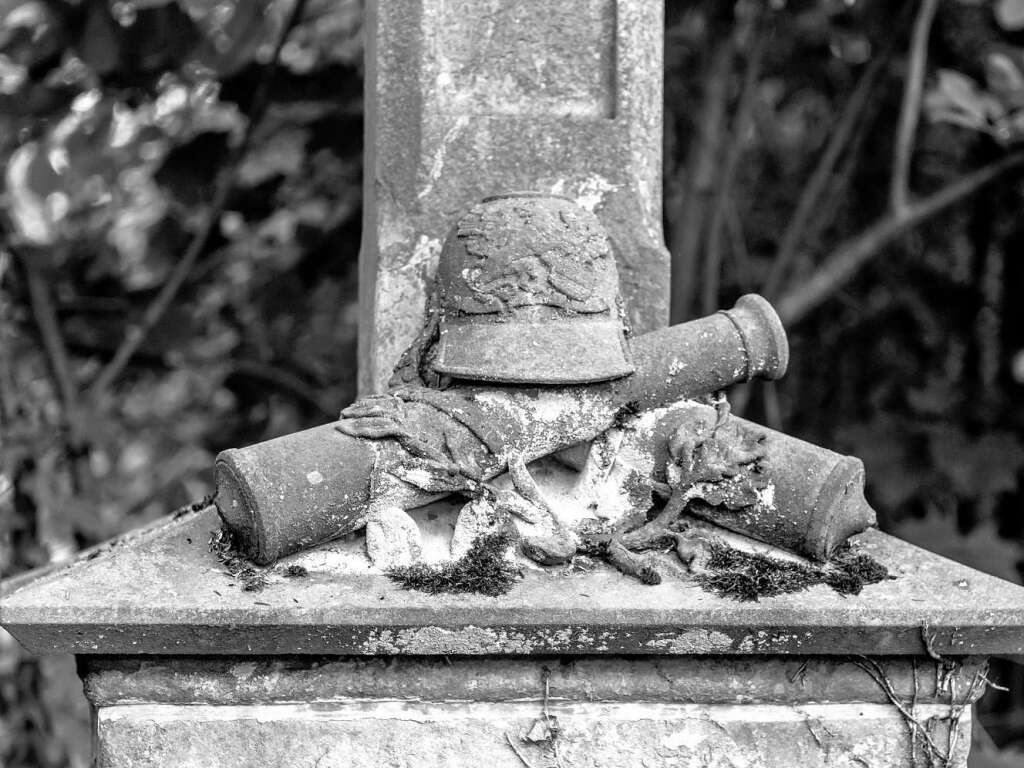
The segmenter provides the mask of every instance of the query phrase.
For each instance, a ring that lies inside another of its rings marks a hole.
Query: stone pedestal
[[[896,577],[845,598],[825,588],[740,604],[708,594],[683,577],[646,587],[604,566],[583,573],[534,568],[506,596],[432,595],[400,589],[360,557],[361,540],[339,541],[287,559],[270,571],[263,591],[245,591],[205,545],[218,520],[211,509],[183,517],[109,546],[7,595],[1,604],[3,625],[32,652],[75,652],[95,716],[96,752],[99,766],[447,766],[491,764],[498,766],[926,766],[929,749],[963,767],[970,741],[970,704],[983,693],[986,656],[1024,652],[1024,590],[872,531],[855,538],[856,545],[888,567]],[[289,578],[289,565],[301,565],[306,575]]]
[[[853,661],[816,657],[667,656],[663,657],[453,657],[391,656],[367,659],[334,657],[146,659],[100,657],[83,662],[86,689],[96,709],[98,759],[101,766],[218,766],[228,768],[262,765],[317,766],[494,766],[498,768],[562,764],[568,766],[841,766],[908,766],[913,745],[905,719],[871,678]],[[915,713],[922,722],[938,717],[930,736],[945,750],[952,744],[953,765],[963,765],[970,743],[970,707],[951,720],[948,696],[934,688],[934,675],[921,683]],[[877,661],[900,693],[909,697],[913,687],[912,661],[892,656]],[[966,693],[980,664],[972,658],[948,685]],[[924,757],[923,739],[915,750]]]

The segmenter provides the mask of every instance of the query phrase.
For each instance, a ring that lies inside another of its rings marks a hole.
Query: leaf
[[[42,156],[37,143],[31,142],[18,148],[10,158],[6,169],[5,185],[8,196],[8,214],[15,230],[22,239],[35,245],[51,245],[58,240],[58,232],[53,207],[47,205],[47,199],[58,192],[60,185],[58,176]]]
[[[997,22],[1004,30],[1013,31],[1024,29],[1024,0],[996,0],[994,8],[994,15]]]
[[[971,78],[958,71],[949,69],[938,69],[936,82],[924,96],[924,109],[930,120],[937,122],[945,122],[984,132],[991,132],[991,122],[1002,117],[1006,111],[998,99],[986,92]]]
[[[995,122],[993,133],[994,137],[1004,145],[1009,145],[1021,140],[1024,136],[1024,109],[1018,110]]]
[[[363,59],[362,20],[362,3],[352,0],[310,0],[301,23],[295,29],[289,43],[282,52],[282,64],[295,74],[308,74],[331,65],[358,66]]]
[[[299,173],[302,169],[306,153],[306,145],[310,137],[310,131],[296,127],[289,127],[278,131],[263,141],[249,153],[239,167],[237,174],[238,182],[245,187],[256,187],[277,176],[287,176]]]
[[[254,60],[265,62],[260,58],[273,49],[274,42],[280,33],[281,18],[274,3],[269,0],[180,0],[189,16],[201,31],[204,39],[198,48],[197,57],[204,66],[214,71],[222,78],[236,73]]]
[[[990,91],[997,96],[1006,108],[1015,109],[1024,106],[1024,74],[1021,70],[1020,63],[1005,52],[997,51],[988,54],[985,59],[985,70],[986,82]]]
[[[56,55],[67,43],[64,25],[55,8],[43,2],[30,1],[0,5],[4,10],[0,12],[0,56],[10,64],[23,69],[27,74]]]

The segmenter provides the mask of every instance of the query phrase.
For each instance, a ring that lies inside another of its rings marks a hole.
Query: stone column
[[[444,235],[462,209],[490,194],[515,190],[539,190],[565,194],[596,213],[613,238],[629,320],[638,334],[667,324],[669,261],[663,241],[661,218],[663,7],[661,0],[392,0],[370,0],[367,11],[366,147],[363,238],[360,260],[360,393],[380,392],[398,358],[421,326],[427,284],[434,272]]]

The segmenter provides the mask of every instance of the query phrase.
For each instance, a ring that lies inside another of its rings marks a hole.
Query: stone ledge
[[[96,706],[149,703],[195,703],[226,705],[373,699],[436,701],[511,701],[538,698],[546,678],[550,700],[583,702],[630,701],[720,704],[890,703],[885,693],[872,678],[852,660],[823,657],[700,656],[641,658],[603,657],[465,657],[454,659],[432,657],[348,658],[299,656],[282,658],[122,657],[82,657],[80,669],[88,698]],[[976,674],[988,669],[984,658],[965,657],[940,690],[933,660],[902,657],[875,658],[898,695],[924,703],[948,703],[950,691],[983,693],[984,687],[971,687]]]
[[[739,603],[711,595],[681,578],[647,587],[608,568],[569,574],[534,568],[505,596],[433,595],[401,590],[381,573],[366,566],[351,567],[361,540],[335,542],[281,562],[301,562],[310,574],[304,579],[286,579],[278,568],[262,592],[244,592],[208,550],[205,542],[219,523],[212,509],[180,518],[19,588],[0,602],[0,621],[29,651],[86,654],[356,654],[360,655],[603,654],[925,654],[925,636],[934,651],[947,655],[1024,654],[1024,588],[973,570],[873,530],[855,538],[858,546],[888,567],[898,578],[868,587],[857,597],[844,597],[822,586],[753,603]]]

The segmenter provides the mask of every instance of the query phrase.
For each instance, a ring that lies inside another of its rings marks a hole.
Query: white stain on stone
[[[694,749],[698,747],[707,740],[706,734],[701,730],[692,727],[688,727],[668,734],[661,739],[661,746],[666,749],[676,751],[684,748],[690,750]]]
[[[446,153],[449,145],[456,140],[460,133],[465,129],[469,122],[469,115],[460,115],[452,126],[445,134],[440,144],[435,151],[427,183],[417,195],[418,199],[422,199],[431,194],[435,185],[443,171]]]
[[[435,655],[439,654],[517,653],[528,654],[534,651],[534,642],[518,634],[499,629],[471,626],[452,628],[427,626],[395,630],[384,629],[373,633],[364,644],[365,653],[395,653]]]
[[[645,646],[653,650],[666,651],[672,653],[703,653],[729,650],[732,646],[732,639],[727,635],[721,632],[698,629],[691,629],[674,636],[653,639],[646,642]]]
[[[674,359],[670,365],[668,371],[670,377],[674,377],[687,368],[687,364],[684,360]]]
[[[255,662],[245,662],[232,665],[230,669],[233,676],[237,679],[247,679],[252,677],[256,670],[257,666]]]
[[[552,194],[574,198],[578,205],[593,213],[597,207],[603,205],[607,193],[616,190],[620,185],[611,183],[604,177],[594,174],[589,177],[574,183],[567,189],[566,179],[561,179],[550,185],[549,189]]]
[[[619,185],[612,184],[606,179],[595,174],[579,183],[575,197],[577,203],[582,207],[592,212],[599,206],[603,204],[607,193],[615,190]]]
[[[424,234],[418,238],[413,250],[412,256],[402,269],[408,271],[425,269],[429,272],[433,272],[439,258],[442,247],[441,241],[437,238],[431,238]]]
[[[307,481],[312,485],[318,485],[324,482],[324,477],[318,470],[314,470],[306,474]]]
[[[408,260],[396,262],[396,254],[400,253],[398,247],[409,240],[401,240],[394,244],[388,259],[394,265],[377,273],[376,304],[378,311],[375,340],[377,368],[375,372],[375,391],[386,390],[386,381],[402,353],[415,337],[422,325],[428,280],[435,270],[442,246],[440,239],[421,234],[416,240]],[[388,308],[385,313],[378,308]]]
[[[421,487],[425,487],[429,485],[431,481],[431,475],[426,469],[416,468],[406,472],[403,478],[405,481]]]

